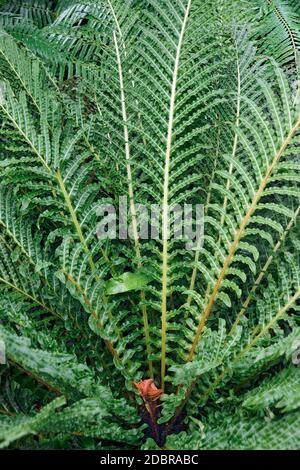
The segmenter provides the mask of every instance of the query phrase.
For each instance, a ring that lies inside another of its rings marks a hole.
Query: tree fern
[[[296,358],[300,345],[299,312],[300,283],[299,268],[299,139],[300,117],[298,81],[299,17],[297,2],[284,0],[243,2],[188,0],[135,1],[103,0],[97,2],[64,0],[57,2],[2,2],[0,42],[0,149],[0,316],[1,367],[0,372],[0,446],[20,448],[86,448],[86,437],[95,448],[176,449],[299,449],[299,371]],[[115,207],[115,236],[99,237],[98,228],[103,221],[103,207]],[[157,211],[150,235],[142,234],[141,210]],[[184,234],[178,235],[178,214],[194,215],[197,206],[199,219],[179,224]],[[124,204],[128,225],[124,234]]]

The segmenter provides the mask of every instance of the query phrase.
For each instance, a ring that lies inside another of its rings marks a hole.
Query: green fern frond
[[[247,409],[261,409],[276,405],[276,408],[281,408],[285,412],[296,410],[300,406],[299,395],[299,383],[300,377],[299,370],[294,366],[290,366],[289,368],[285,369],[274,377],[265,380],[259,388],[254,394],[253,391],[249,392],[242,405]]]

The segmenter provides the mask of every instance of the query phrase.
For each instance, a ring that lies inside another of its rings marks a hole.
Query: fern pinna
[[[0,446],[4,448],[179,449],[300,449],[300,373],[298,356],[300,348],[299,191],[300,106],[299,77],[300,20],[298,3],[291,0],[212,1],[196,0],[108,0],[12,1],[1,2],[0,63],[1,160],[0,203],[0,361]],[[176,234],[176,207],[201,208],[201,225],[189,229],[201,231],[194,244]],[[110,214],[116,225],[115,236],[99,237],[103,206],[125,209],[129,227],[124,235],[120,217]],[[141,234],[141,207],[149,211],[159,208],[152,236]]]

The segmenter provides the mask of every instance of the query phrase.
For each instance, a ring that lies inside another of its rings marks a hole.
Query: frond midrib
[[[166,353],[167,331],[167,307],[168,285],[168,226],[169,222],[168,218],[169,206],[169,180],[171,151],[172,147],[173,126],[178,75],[179,69],[179,65],[182,46],[187,23],[191,8],[192,0],[189,0],[187,4],[182,24],[176,52],[176,56],[174,66],[170,102],[168,128],[167,141],[165,159],[163,198],[162,229],[163,250],[162,248],[162,302],[161,335],[161,386],[164,390],[165,375],[166,371]]]

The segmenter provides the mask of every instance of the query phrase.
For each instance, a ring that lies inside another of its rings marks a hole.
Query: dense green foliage
[[[300,7],[299,0],[12,0],[0,2],[0,343],[7,362],[0,365],[0,447],[45,449],[54,448],[115,449],[300,449],[300,367],[296,352],[300,350],[300,246],[299,242],[300,96],[299,85]],[[168,207],[184,204],[204,204],[204,242],[189,250],[184,239],[168,238]],[[97,238],[100,203],[118,204],[123,195],[128,195],[132,237],[126,240]],[[137,205],[162,205],[160,239],[140,239],[137,223]],[[133,383],[151,378],[164,391],[159,401],[143,400]],[[157,416],[148,414],[150,402]]]

